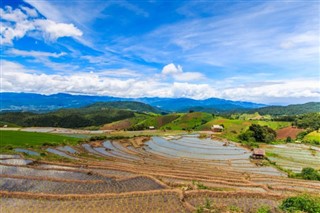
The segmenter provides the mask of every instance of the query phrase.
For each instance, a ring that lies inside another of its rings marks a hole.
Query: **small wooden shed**
[[[256,148],[252,150],[254,151],[253,152],[251,157],[255,159],[263,159],[265,156],[265,151],[264,149]]]
[[[220,125],[213,125],[211,128],[212,131],[215,132],[222,132],[224,129],[224,127]]]

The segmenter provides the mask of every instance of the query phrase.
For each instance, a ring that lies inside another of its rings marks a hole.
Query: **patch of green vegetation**
[[[305,129],[310,128],[308,129],[316,130],[320,129],[320,113],[310,113],[306,114],[298,116],[297,117],[294,122],[294,125],[300,128],[304,128]],[[320,109],[319,107],[318,109]]]
[[[48,146],[65,145],[69,144],[70,145],[74,145],[78,143],[79,142],[79,138],[58,135],[54,134],[44,133],[31,132],[15,131],[2,131],[4,130],[0,131],[0,152],[11,150],[18,147],[21,148],[37,148],[43,146]]]
[[[262,206],[258,208],[256,212],[257,213],[271,213],[271,210],[269,206]]]
[[[214,210],[214,206],[212,205],[210,200],[207,198],[206,199],[204,204],[197,207],[195,212],[197,213],[201,213],[210,211],[211,212],[210,210]]]
[[[304,143],[308,143],[318,145],[320,145],[320,131],[318,130],[316,131],[314,131],[309,133],[304,136],[302,140],[303,140]]]
[[[288,177],[292,177],[295,173],[291,170],[290,169],[286,169],[276,163],[277,162],[272,161],[268,158],[267,157],[265,162],[263,162],[265,166],[272,166],[279,170],[284,172],[288,174]],[[287,159],[274,153],[267,152],[266,155],[270,157],[276,157],[285,159]]]
[[[118,121],[113,122],[106,124],[102,127],[102,129],[113,130],[132,130],[136,129],[135,126],[136,125],[151,117],[154,117],[155,115],[148,114],[134,113],[135,117],[125,119]]]
[[[275,140],[276,136],[276,132],[271,128],[267,126],[262,126],[258,124],[252,124],[247,131],[239,135],[239,139],[244,141],[251,142],[260,142],[269,143]]]
[[[269,115],[265,115],[261,116],[258,112],[256,112],[251,114],[247,113],[240,113],[232,114],[231,117],[232,119],[247,120],[271,120],[271,116]]]
[[[169,128],[161,128],[164,126],[174,121],[180,117],[181,115],[182,114],[174,113],[173,114],[163,115],[158,115],[150,117],[138,123],[130,128],[127,129],[130,130],[140,130],[149,129],[150,126],[152,126],[156,129],[163,129],[172,130]]]
[[[282,157],[278,154],[270,152],[266,152],[266,156],[269,157],[281,158]]]
[[[309,102],[311,103],[300,104],[284,106],[273,106],[263,107],[258,109],[254,109],[254,113],[256,111],[260,113],[261,115],[265,115],[268,114],[274,116],[292,115],[296,115],[303,114],[313,112],[319,112],[320,106],[320,102]]]
[[[302,179],[309,180],[315,180],[320,181],[320,172],[313,168],[307,167],[308,168],[303,168],[301,172],[302,173],[294,173],[289,176],[289,177]]]
[[[9,127],[16,128],[21,127],[15,124],[3,121],[0,121],[0,127],[6,126]]]
[[[273,129],[273,130],[277,130],[282,128],[290,126],[291,124],[290,122],[278,121],[252,121],[253,124],[257,124],[263,126],[267,126]]]
[[[74,128],[78,128],[92,126],[99,126],[108,123],[128,118],[134,117],[136,115],[133,111],[121,109],[109,108],[100,108],[92,107],[94,108],[86,107],[88,108],[70,109],[63,109],[51,112],[40,114],[25,112],[12,112],[0,113],[0,121],[4,122],[8,122],[14,124],[25,127],[35,126],[40,127],[55,127]]]
[[[185,131],[194,130],[200,130],[200,127],[213,119],[213,118],[212,114],[200,112],[192,112],[190,113],[182,114],[181,116],[163,127],[163,129],[172,130],[187,130]]]
[[[199,127],[198,130],[211,130],[211,126],[216,124],[225,126],[224,127],[224,131],[218,136],[220,136],[229,140],[237,142],[240,142],[238,135],[245,132],[253,124],[258,124],[262,126],[267,126],[275,130],[285,127],[289,126],[292,124],[290,122],[274,121],[268,121],[252,120],[248,121],[236,119],[229,119],[220,117],[216,117],[207,123]]]
[[[160,110],[157,109],[147,104],[141,102],[131,101],[115,101],[111,102],[98,102],[93,104],[86,107],[85,108],[95,109],[97,110],[114,108],[112,109],[122,109],[136,111],[141,112],[145,112],[160,113]]]
[[[279,207],[283,210],[283,211],[292,213],[302,211],[302,212],[311,213],[319,213],[320,211],[320,197],[318,196],[313,196],[306,194],[302,194],[304,195],[299,195],[294,197],[290,197],[284,200]]]

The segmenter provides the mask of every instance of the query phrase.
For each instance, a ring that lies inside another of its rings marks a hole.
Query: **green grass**
[[[205,124],[198,127],[197,129],[200,130],[211,130],[211,126],[216,124],[219,125],[223,125],[225,130],[221,133],[221,137],[227,138],[227,139],[235,141],[239,141],[238,136],[240,134],[244,132],[248,129],[251,124],[258,124],[264,126],[266,125],[275,130],[285,127],[289,126],[292,124],[289,122],[267,121],[262,121],[254,120],[250,121],[235,119],[228,119],[219,117],[215,117],[215,118],[211,120]]]
[[[192,112],[194,113],[190,113],[182,114],[181,116],[170,123],[162,127],[163,129],[180,130],[198,130],[198,128],[208,122],[213,119],[212,114],[200,112]]]
[[[100,129],[104,129],[119,130],[127,129],[137,124],[142,122],[143,121],[148,119],[152,116],[154,116],[155,115],[147,114],[143,114],[135,113],[135,117],[121,120],[106,124]]]
[[[303,138],[303,141],[308,142],[314,143],[314,142],[318,144],[320,144],[320,132],[316,131],[314,131],[310,133]]]
[[[159,115],[152,117],[148,118],[138,123],[137,125],[142,125],[146,127],[153,126],[157,129],[158,129],[167,124],[174,121],[175,120],[180,117],[180,114],[168,114],[170,115],[166,115],[160,116]]]
[[[77,144],[80,138],[76,138],[72,137],[46,133],[29,132],[17,131],[0,131],[0,152],[1,152],[12,149],[17,147],[22,148],[38,148],[44,145],[49,145],[70,144],[70,145]]]

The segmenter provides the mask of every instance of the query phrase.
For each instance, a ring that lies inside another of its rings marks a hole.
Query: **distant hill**
[[[75,109],[62,109],[55,111],[40,114],[28,112],[6,112],[0,113],[0,123],[6,124],[7,123],[25,127],[54,127],[77,128],[93,126],[99,126],[104,124],[129,118],[135,117],[135,112],[129,110],[110,108],[97,109],[95,108],[79,108]]]
[[[0,93],[2,102],[1,105],[1,111],[41,111],[43,112],[55,110],[63,108],[77,108],[82,107],[99,102],[131,101],[139,102],[151,105],[160,111],[181,112],[186,112],[195,108],[201,107],[201,111],[213,113],[214,112],[225,112],[237,110],[244,110],[253,109],[266,106],[266,105],[248,102],[233,101],[215,98],[213,98],[202,100],[196,100],[188,98],[123,98],[104,96],[96,96],[78,95],[62,94],[62,93],[51,95],[44,95],[28,93]],[[119,107],[120,103],[116,106],[113,107],[115,108]],[[129,108],[133,107],[132,104]],[[142,106],[140,107],[144,108],[146,107]]]
[[[141,102],[131,101],[116,101],[114,102],[98,102],[93,104],[86,107],[84,108],[91,109],[99,109],[108,108],[121,109],[125,109],[140,112],[145,112],[160,113],[160,110],[147,104]]]
[[[296,115],[308,113],[313,112],[320,112],[320,102],[311,102],[303,104],[299,104],[284,106],[272,106],[264,107],[250,111],[253,112],[258,112],[262,115],[264,115],[268,114],[274,116],[292,115]]]

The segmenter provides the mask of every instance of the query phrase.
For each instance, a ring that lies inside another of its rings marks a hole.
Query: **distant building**
[[[251,157],[255,159],[261,159],[265,157],[265,150],[257,148],[256,147],[253,151],[252,156]]]
[[[212,131],[215,132],[222,132],[224,129],[224,127],[220,125],[213,125],[211,128]]]
[[[154,130],[156,128],[153,126],[149,126],[150,131],[151,130]]]

